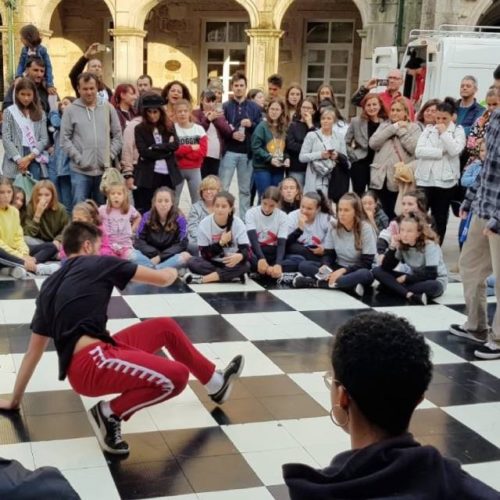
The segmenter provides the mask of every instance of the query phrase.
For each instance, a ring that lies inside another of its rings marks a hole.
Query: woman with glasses
[[[310,98],[306,98],[302,101],[301,106],[296,115],[296,119],[291,122],[288,128],[286,139],[286,146],[285,151],[290,159],[290,166],[288,175],[296,179],[302,187],[304,186],[307,163],[300,162],[299,156],[304,140],[308,132],[315,130],[313,118],[317,110],[317,107],[314,100]]]
[[[334,337],[331,359],[332,371],[325,378],[331,397],[332,408],[330,413],[332,421],[350,435],[351,450],[338,453],[325,469],[316,469],[304,464],[287,464],[283,466],[283,475],[288,488],[291,500],[358,499],[414,499],[437,500],[473,499],[498,499],[498,493],[461,469],[459,462],[444,457],[433,446],[422,446],[408,431],[411,417],[415,409],[422,401],[432,377],[432,366],[429,347],[424,338],[407,320],[387,313],[367,312],[356,316],[340,327]]]

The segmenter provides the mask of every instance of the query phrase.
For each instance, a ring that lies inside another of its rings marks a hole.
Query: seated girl
[[[355,193],[348,193],[340,198],[337,208],[338,221],[330,228],[325,245],[325,252],[321,262],[309,261],[304,261],[299,264],[298,270],[303,276],[297,276],[292,283],[294,288],[315,287],[337,289],[353,292],[360,296],[364,294],[364,287],[372,285],[373,279],[371,271],[376,251],[376,238],[371,224],[365,220],[361,201]]]
[[[279,186],[281,198],[280,205],[281,210],[288,214],[293,211],[299,209],[302,196],[302,189],[300,184],[298,180],[293,177],[288,177],[280,182]]]
[[[25,222],[23,227],[25,236],[25,240],[30,249],[30,255],[35,256],[38,262],[44,262],[55,259],[62,247],[61,243],[63,230],[69,221],[66,209],[58,200],[56,189],[53,183],[48,180],[37,181],[34,187],[30,201],[27,208]]]
[[[141,220],[140,214],[134,207],[130,205],[128,191],[127,187],[124,183],[116,182],[109,185],[107,195],[107,204],[99,207],[99,214],[102,219],[105,230],[109,237],[110,245],[112,251],[112,255],[126,259],[131,259],[134,253],[133,242],[133,236]]]
[[[26,215],[27,203],[26,199],[26,195],[23,189],[19,187],[13,186],[13,196],[12,200],[11,205],[18,209],[20,217],[21,225],[23,225],[25,221]]]
[[[443,256],[436,233],[429,227],[426,219],[416,212],[400,217],[398,234],[393,235],[389,249],[386,253],[381,266],[374,269],[373,274],[380,283],[384,289],[396,295],[407,299],[410,304],[419,305],[427,305],[427,299],[441,296],[445,291],[448,281],[447,270],[443,260]],[[399,272],[394,269],[401,263],[407,264],[408,272]]]
[[[29,272],[35,273],[39,275],[50,275],[58,269],[60,265],[46,264],[41,263],[37,260],[38,252],[44,252],[46,243],[40,245],[40,249],[31,256],[29,248],[25,241],[18,210],[10,204],[13,197],[13,187],[10,179],[1,175],[0,180],[0,273],[3,275],[8,275],[18,279],[26,278]]]
[[[151,210],[143,215],[134,244],[135,250],[133,259],[137,264],[152,268],[161,269],[169,267],[180,268],[185,266],[191,256],[186,250],[188,245],[187,232],[187,225],[185,217],[181,215],[175,204],[175,196],[172,190],[166,187],[158,188],[153,196]]]
[[[361,199],[363,210],[368,220],[372,225],[376,231],[377,236],[383,229],[388,228],[389,220],[382,207],[378,197],[376,193],[372,190],[368,190],[362,195]]]
[[[93,199],[88,199],[75,205],[72,211],[72,222],[84,222],[95,225],[100,229],[102,234],[99,255],[113,255],[113,252],[111,248],[109,238],[105,229],[102,223],[102,220],[99,214],[99,208]],[[62,247],[59,256],[60,260],[66,260],[66,255]]]
[[[198,255],[198,244],[197,240],[198,234],[198,229],[199,225],[204,218],[213,213],[214,198],[221,188],[220,180],[217,176],[211,175],[207,175],[201,182],[199,189],[200,199],[196,202],[192,204],[188,217],[187,227],[189,243],[188,244],[188,251],[193,255]]]
[[[412,212],[421,214],[427,221],[432,228],[433,224],[432,218],[427,213],[427,200],[424,192],[420,190],[416,190],[414,191],[409,191],[403,196],[401,206],[401,216],[405,216]],[[398,219],[396,218],[389,223],[388,227],[384,229],[379,233],[377,241],[377,250],[378,262],[380,265],[381,258],[385,253],[390,244],[393,235],[398,234],[399,230]]]
[[[263,195],[260,206],[251,208],[247,211],[246,218],[247,233],[252,247],[252,255],[250,261],[253,271],[261,275],[277,279],[282,276],[283,271],[290,271],[296,269],[296,264],[291,262],[292,269],[287,267],[289,263],[284,261],[288,231],[288,222],[287,215],[279,209],[280,195],[279,188],[271,186],[267,188]]]
[[[198,238],[200,257],[194,257],[188,261],[188,268],[194,275],[190,273],[185,276],[185,281],[192,284],[227,282],[238,279],[243,283],[247,282],[245,274],[249,272],[250,268],[249,260],[250,244],[243,221],[234,215],[234,208],[235,198],[229,193],[224,191],[217,194],[214,199],[214,208],[213,213],[204,219],[199,225]]]

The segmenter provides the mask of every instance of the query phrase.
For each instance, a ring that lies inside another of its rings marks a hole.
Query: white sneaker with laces
[[[59,263],[45,263],[43,264],[37,264],[36,269],[36,274],[40,276],[49,276],[55,273],[61,267]]]

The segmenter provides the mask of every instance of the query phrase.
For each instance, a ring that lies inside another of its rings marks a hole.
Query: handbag
[[[25,193],[26,203],[30,200],[32,193],[34,187],[37,182],[29,171],[17,174],[12,185],[19,188]]]
[[[314,172],[321,177],[326,177],[331,174],[335,167],[335,162],[332,160],[328,160],[319,159],[311,161],[311,167]],[[329,150],[317,130],[315,133],[321,142],[325,150],[325,151]]]

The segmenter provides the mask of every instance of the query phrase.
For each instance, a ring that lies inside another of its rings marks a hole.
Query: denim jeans
[[[179,268],[184,266],[184,262],[180,254],[177,254],[172,256],[159,264],[155,266],[148,257],[143,254],[139,250],[135,249],[131,259],[136,264],[150,268],[162,269],[169,268]]]
[[[224,190],[228,191],[235,171],[236,170],[237,174],[239,194],[239,208],[240,216],[244,221],[247,210],[250,208],[250,196],[252,176],[253,170],[251,161],[246,154],[227,151],[224,156],[219,167],[219,174],[221,181]]]
[[[271,186],[278,186],[283,179],[283,171],[275,172],[271,171],[273,170],[261,169],[254,169],[254,177],[255,183],[260,200],[267,188]]]
[[[72,191],[73,205],[91,198],[99,205],[104,204],[105,202],[105,196],[99,191],[102,175],[98,176],[89,176],[71,170],[71,179]]]

